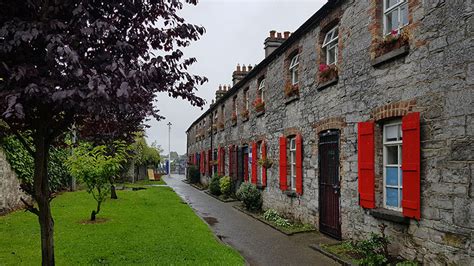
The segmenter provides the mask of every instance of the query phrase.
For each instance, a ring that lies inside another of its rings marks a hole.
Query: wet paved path
[[[287,236],[264,224],[240,212],[232,207],[237,202],[231,203],[224,203],[200,191],[181,181],[185,176],[172,175],[171,178],[163,177],[167,184],[194,209],[196,213],[204,219],[218,237],[241,253],[250,265],[339,265],[332,260],[308,247],[309,244],[313,244],[319,241],[323,237],[316,233],[310,233],[298,234],[291,236]]]

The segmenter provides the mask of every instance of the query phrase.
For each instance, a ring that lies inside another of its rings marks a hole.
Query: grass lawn
[[[105,218],[106,222],[93,224],[85,223],[89,218],[91,210],[95,208],[95,202],[91,196],[83,191],[65,193],[52,201],[53,216],[55,220],[55,251],[57,265],[98,264],[122,265],[127,264],[155,264],[168,265],[197,264],[242,265],[245,261],[236,251],[218,241],[204,222],[168,187],[149,187],[145,190],[135,191],[117,191],[119,200],[108,199],[103,206],[98,218]],[[35,215],[19,211],[0,218],[0,265],[21,264],[36,265],[41,263],[39,225]]]

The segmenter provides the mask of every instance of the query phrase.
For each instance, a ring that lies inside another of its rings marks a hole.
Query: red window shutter
[[[299,133],[295,138],[296,146],[296,176],[295,180],[296,184],[296,192],[300,195],[302,195],[303,191],[303,180],[302,176],[303,172],[302,165],[303,156],[302,149],[302,137]]]
[[[267,170],[265,166],[262,166],[262,186],[264,186],[265,187],[267,183]],[[266,147],[266,141],[263,141],[261,145],[262,145],[262,155],[261,155],[263,160],[266,160],[267,156]]]
[[[217,159],[218,163],[217,161],[217,169],[218,175],[221,175],[221,162],[222,164],[221,159],[221,149],[219,146],[217,153],[218,151]]]
[[[232,146],[229,146],[229,176],[232,176]]]
[[[421,215],[420,192],[420,113],[417,112],[408,114],[402,118],[402,131],[403,135],[402,152],[402,172],[403,178],[402,202],[403,214],[404,216],[420,220]]]
[[[257,184],[257,144],[258,143],[254,142],[252,144],[252,163],[251,161],[252,169],[252,177],[251,181],[253,184]]]
[[[220,148],[222,149],[221,152],[222,159],[221,168],[221,175],[224,176],[225,174],[225,149],[224,147]]]
[[[360,205],[364,208],[375,208],[375,183],[374,160],[375,153],[374,140],[374,122],[358,122],[358,172],[359,176],[358,185],[360,201]]]
[[[287,141],[286,137],[282,136],[279,140],[280,156],[279,164],[280,184],[280,189],[284,191],[286,191],[288,187],[287,186]]]
[[[201,152],[199,157],[200,161],[200,167],[199,165],[200,171],[200,173],[203,173],[204,168],[203,165],[203,159],[202,152]]]
[[[197,157],[196,159],[197,155],[198,154],[194,153],[193,161],[193,165],[195,165],[196,167]]]

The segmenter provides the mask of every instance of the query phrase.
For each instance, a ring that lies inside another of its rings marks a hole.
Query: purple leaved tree
[[[196,5],[197,0],[151,0],[120,1],[70,0],[55,1],[51,0],[6,1],[0,2],[0,118],[6,126],[3,133],[16,135],[35,160],[33,186],[24,188],[36,202],[36,206],[28,206],[29,210],[38,215],[41,231],[42,265],[54,265],[53,221],[50,207],[51,195],[48,180],[47,169],[50,147],[74,124],[83,134],[98,141],[114,139],[127,138],[138,129],[146,117],[153,116],[160,120],[159,111],[152,106],[157,93],[163,92],[174,98],[183,98],[195,106],[203,106],[204,100],[195,95],[196,86],[204,83],[207,79],[189,73],[188,67],[195,62],[195,58],[184,58],[181,49],[199,38],[205,31],[203,27],[186,23],[177,13],[186,3]],[[26,135],[32,142],[25,140]]]

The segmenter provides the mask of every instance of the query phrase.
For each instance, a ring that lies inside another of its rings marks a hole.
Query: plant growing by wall
[[[258,211],[261,209],[262,205],[263,202],[261,193],[254,184],[252,184],[248,182],[243,182],[245,183],[242,183],[238,190],[236,194],[237,198],[243,202],[246,209],[250,211]]]
[[[246,109],[245,109],[241,111],[241,116],[244,120],[249,118],[249,111]]]
[[[31,193],[33,189],[34,160],[31,155],[20,142],[19,140],[12,136],[0,138],[0,144],[6,155],[8,161],[20,180],[22,189],[27,193]],[[50,185],[49,189],[52,194],[62,190],[67,189],[70,183],[71,177],[67,168],[64,163],[71,152],[67,147],[51,147],[50,159],[48,163],[48,177]],[[32,148],[31,138],[24,138]]]
[[[225,176],[220,179],[220,190],[223,196],[226,198],[230,197],[231,191],[231,185],[232,187],[231,181],[231,177],[227,176]]]
[[[200,175],[199,171],[197,167],[193,165],[191,165],[188,169],[188,174],[187,178],[190,183],[192,184],[196,184],[200,182]]]
[[[118,174],[127,160],[127,148],[125,144],[120,142],[115,142],[112,150],[108,146],[102,145],[93,147],[90,143],[84,143],[75,148],[72,155],[69,158],[66,163],[72,175],[86,184],[88,193],[92,195],[97,204],[97,208],[91,212],[91,221],[95,220],[100,211],[101,205],[105,200],[110,190],[110,178],[113,176]]]
[[[220,186],[220,181],[221,177],[217,174],[214,174],[214,175],[211,179],[209,186],[209,192],[214,195],[218,196],[222,194]]]
[[[369,238],[364,240],[356,241],[352,241],[350,244],[354,251],[358,253],[362,258],[360,260],[360,264],[365,265],[384,265],[388,262],[389,254],[388,250],[388,246],[390,242],[388,238],[385,234],[386,225],[384,224],[379,225],[380,233],[381,234],[371,233]]]

